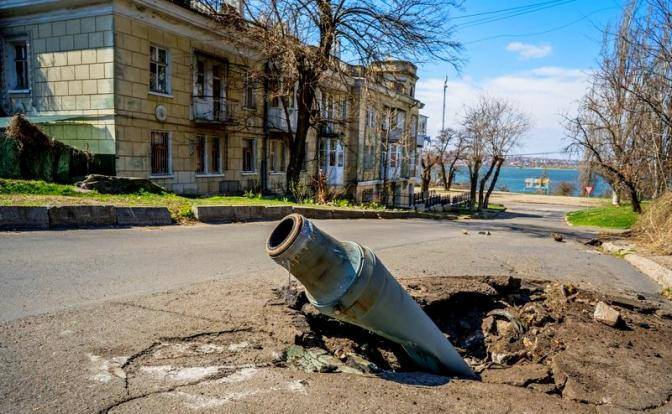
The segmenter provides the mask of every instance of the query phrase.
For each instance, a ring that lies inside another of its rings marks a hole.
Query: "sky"
[[[522,139],[516,154],[538,154],[543,157],[566,158],[561,152],[566,145],[565,133],[561,123],[563,115],[575,113],[577,102],[586,91],[588,76],[596,66],[601,45],[602,31],[606,24],[616,24],[626,0],[465,0],[461,8],[454,13],[455,39],[465,46],[460,56],[464,61],[459,70],[444,62],[430,62],[419,64],[419,79],[416,89],[416,97],[426,104],[421,114],[429,116],[428,133],[435,137],[441,128],[442,97],[444,80],[448,75],[448,86],[446,96],[446,127],[459,128],[465,106],[472,105],[481,94],[508,100],[528,114],[534,126]],[[509,11],[489,14],[504,9]]]

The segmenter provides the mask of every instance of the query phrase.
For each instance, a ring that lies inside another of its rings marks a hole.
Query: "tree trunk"
[[[444,162],[440,162],[439,164],[440,166],[440,170],[443,183],[445,192],[446,191],[449,191],[450,187],[449,185]]]
[[[630,195],[632,207],[633,212],[640,214],[642,211],[640,199],[637,190],[636,186],[632,183],[626,183],[626,185],[628,189]]]
[[[454,180],[455,174],[455,166],[457,159],[455,159],[450,165],[448,172],[448,181],[446,191],[450,191],[451,187],[452,189],[452,184]]]
[[[615,186],[612,186],[612,205],[619,206],[621,202],[620,199],[620,195],[618,191]]]
[[[479,185],[478,200],[478,211],[481,212],[484,206],[484,196],[485,186],[493,171],[496,163],[496,159],[493,159],[489,167],[487,172],[484,176],[480,181]]]
[[[498,158],[493,178],[488,189],[484,199],[484,208],[488,208],[489,204],[489,200],[491,195],[495,188],[496,183],[498,179],[504,160],[503,158]]]
[[[431,165],[429,166],[425,166],[423,162],[423,169],[421,187],[421,191],[423,194],[428,192],[431,179]]]
[[[478,179],[480,170],[481,162],[477,161],[472,165],[468,166],[469,170],[470,182],[470,194],[469,209],[473,211],[474,209],[477,195]]]
[[[315,92],[311,85],[317,83],[317,78],[309,73],[304,73],[298,83],[297,94],[297,117],[296,130],[294,137],[289,146],[289,160],[286,175],[286,188],[287,194],[291,194],[292,189],[296,188],[296,184],[299,182],[302,169],[306,154],[305,153],[306,142],[310,126],[310,116],[312,109],[315,96]]]

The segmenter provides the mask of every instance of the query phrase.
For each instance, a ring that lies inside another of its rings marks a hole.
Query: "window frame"
[[[256,86],[254,81],[248,71],[245,75],[245,79],[243,91],[243,108],[250,110],[256,110],[257,108]]]
[[[4,43],[4,47],[3,60],[9,63],[4,70],[7,87],[6,94],[27,94],[31,92],[31,54],[30,41],[28,35],[23,35],[7,38]],[[16,46],[22,43],[25,51],[25,59],[23,60],[25,67],[25,78],[26,84],[24,88],[19,88],[18,81],[19,77],[16,68],[17,59],[16,58]]]
[[[168,97],[172,97],[172,62],[170,50],[166,47],[161,46],[154,44],[150,44],[149,47],[149,94]],[[155,79],[158,85],[159,64],[160,66],[161,64],[159,60],[159,50],[165,51],[166,58],[165,67],[165,81],[166,79],[165,91],[156,90],[152,89],[156,86],[152,84],[152,64],[155,64],[157,69]],[[154,60],[152,49],[156,50],[156,60]]]
[[[286,146],[284,141],[280,139],[271,139],[270,142],[270,151],[269,158],[270,163],[269,168],[269,172],[273,174],[281,174],[286,172]]]
[[[172,178],[174,173],[173,168],[173,152],[172,145],[173,141],[172,136],[172,131],[160,130],[150,130],[150,152],[149,156],[150,160],[150,178]],[[154,153],[153,148],[153,141],[154,134],[165,134],[167,141],[167,149],[166,153],[167,159],[166,166],[167,164],[167,173],[162,173],[154,172],[153,169],[154,163],[152,158]]]
[[[257,174],[257,157],[256,138],[245,138],[242,140],[243,144],[241,154],[241,174]],[[251,169],[245,169],[245,157],[246,145],[251,143],[251,160],[250,164]]]
[[[198,163],[195,173],[197,177],[209,177],[224,176],[227,163],[226,158],[228,153],[226,149],[228,141],[226,137],[216,136],[217,135],[208,136],[204,134],[197,134],[196,137],[196,157],[197,163],[202,156],[203,167],[202,171],[198,169]],[[219,164],[216,170],[212,168],[213,153],[213,146],[214,140],[218,140],[219,144],[218,157],[219,155]],[[202,146],[197,142],[202,139],[203,144]]]

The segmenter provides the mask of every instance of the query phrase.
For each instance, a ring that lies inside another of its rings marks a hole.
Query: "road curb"
[[[76,205],[74,206],[57,206],[41,207],[19,206],[0,206],[0,230],[40,230],[70,228],[86,228],[124,226],[152,226],[169,225],[173,223],[169,210],[164,207],[118,207],[107,205]]]
[[[672,287],[672,271],[651,259],[640,255],[634,252],[635,245],[628,243],[622,243],[604,242],[601,247],[603,251],[612,254],[620,255],[625,260],[640,271],[656,282],[664,288]]]
[[[48,207],[17,206],[0,206],[0,229],[5,230],[43,229],[49,228]]]
[[[299,206],[210,206],[205,205],[191,207],[197,220],[206,223],[249,222],[279,220],[291,213],[299,213],[310,219],[391,219],[430,218],[412,211],[392,211],[358,210],[318,208]]]
[[[664,288],[672,288],[672,270],[668,269],[656,262],[646,257],[631,253],[624,256],[625,260],[659,284]]]
[[[116,216],[117,224],[121,226],[152,226],[171,225],[173,222],[170,213],[167,208],[163,207],[116,207]]]

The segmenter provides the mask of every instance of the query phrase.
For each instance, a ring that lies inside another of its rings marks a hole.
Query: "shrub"
[[[554,194],[564,196],[569,196],[573,194],[576,190],[576,186],[573,183],[564,181],[558,184],[555,189]]]
[[[640,241],[655,251],[667,255],[672,254],[672,192],[669,191],[651,203],[640,216],[634,228],[636,235]]]

